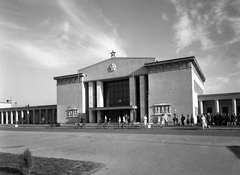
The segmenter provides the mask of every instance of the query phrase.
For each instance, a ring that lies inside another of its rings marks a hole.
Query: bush
[[[29,175],[31,174],[34,163],[34,161],[31,151],[28,149],[26,150],[21,154],[19,156],[19,164],[21,172],[25,175]]]

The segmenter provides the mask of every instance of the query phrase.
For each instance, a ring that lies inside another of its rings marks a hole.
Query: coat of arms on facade
[[[112,72],[116,70],[116,64],[112,63],[109,67],[110,71]]]

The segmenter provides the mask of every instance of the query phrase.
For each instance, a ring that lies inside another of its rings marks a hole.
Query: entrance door
[[[111,118],[111,122],[115,123],[118,122],[119,115],[120,116],[122,121],[123,116],[126,115],[130,116],[130,111],[128,110],[108,110],[110,111],[106,111],[104,112],[104,116],[106,115],[108,119]]]
[[[207,113],[213,114],[212,113],[212,108],[210,107],[207,108]]]
[[[223,107],[222,110],[222,112],[226,114],[230,112],[228,112],[228,107]]]

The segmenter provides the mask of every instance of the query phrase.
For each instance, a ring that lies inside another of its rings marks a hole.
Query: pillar
[[[45,120],[45,124],[47,124],[49,119],[48,118],[48,109],[46,109],[46,115]]]
[[[101,117],[101,111],[97,111],[97,123]]]
[[[8,124],[8,111],[6,111],[6,124]]]
[[[130,77],[129,80],[129,85],[130,99],[130,106],[136,106],[136,90],[135,86],[136,82],[135,84],[135,79],[134,77]],[[136,120],[136,116],[135,116],[132,115],[134,114],[132,110],[131,112],[130,110],[130,119],[133,119],[134,121]],[[135,114],[136,115],[136,112]]]
[[[29,124],[29,110],[26,111],[26,116],[27,124]]]
[[[37,123],[35,121],[35,110],[33,108],[33,124]]]
[[[101,81],[97,81],[97,107],[104,107],[103,92],[103,82]]]
[[[11,119],[10,123],[13,124],[13,111],[10,111],[10,121]]]
[[[146,113],[147,112],[146,109],[147,108],[146,101],[147,96],[145,95],[147,95],[146,90],[147,90],[146,85],[146,83],[145,76],[140,76],[139,81],[140,79],[140,121],[143,122],[143,117]]]
[[[200,114],[203,114],[203,101],[198,102],[200,103]]]
[[[216,113],[219,113],[219,100],[215,100],[215,105]]]
[[[89,89],[88,90],[89,98],[88,96],[89,100],[89,108],[91,108],[95,107],[94,102],[95,101],[94,96],[94,83],[93,82],[89,82],[88,85]]]
[[[42,120],[41,110],[40,108],[39,113],[39,117],[38,115],[39,123],[40,125]]]
[[[1,113],[1,124],[4,124],[4,119],[3,121],[4,116],[3,115],[3,110]]]
[[[16,125],[17,123],[18,125],[18,119],[19,121],[18,115],[18,111],[16,109],[15,114]]]
[[[53,107],[52,112],[52,118],[51,122],[55,122],[55,109]]]
[[[233,112],[236,116],[237,114],[237,108],[236,103],[236,99],[232,99],[232,114]]]
[[[21,110],[21,124],[23,124],[24,114],[23,110],[22,112]]]
[[[80,114],[81,113],[86,113],[86,101],[85,88],[84,81],[84,77],[80,77],[80,82],[78,91],[79,95],[79,103],[78,105]]]

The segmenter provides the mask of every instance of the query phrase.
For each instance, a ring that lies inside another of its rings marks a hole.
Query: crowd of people
[[[227,126],[232,125],[240,125],[240,113],[237,117],[233,112],[231,115],[228,113],[217,113],[213,115],[214,114],[209,113],[207,114],[202,114],[204,115],[206,119],[207,125],[223,125]],[[198,115],[197,118],[197,123],[201,123],[201,115]]]
[[[228,113],[218,113],[214,114],[208,113],[206,114],[199,114],[197,117],[197,124],[207,127],[209,127],[213,125],[219,125],[225,126],[236,125],[240,125],[240,113],[239,115],[235,115],[233,112],[231,115]],[[185,125],[194,125],[194,120],[193,115],[189,116],[188,114],[186,117],[182,114],[180,118],[175,114],[174,113],[173,120],[174,125],[180,125],[184,126]]]
[[[179,121],[178,116],[175,114],[174,113],[173,120],[173,124],[176,125],[180,125],[184,126],[185,124],[188,125],[193,125],[194,124],[194,120],[193,115],[189,116],[188,114],[186,117],[182,114],[180,118],[181,121]]]

